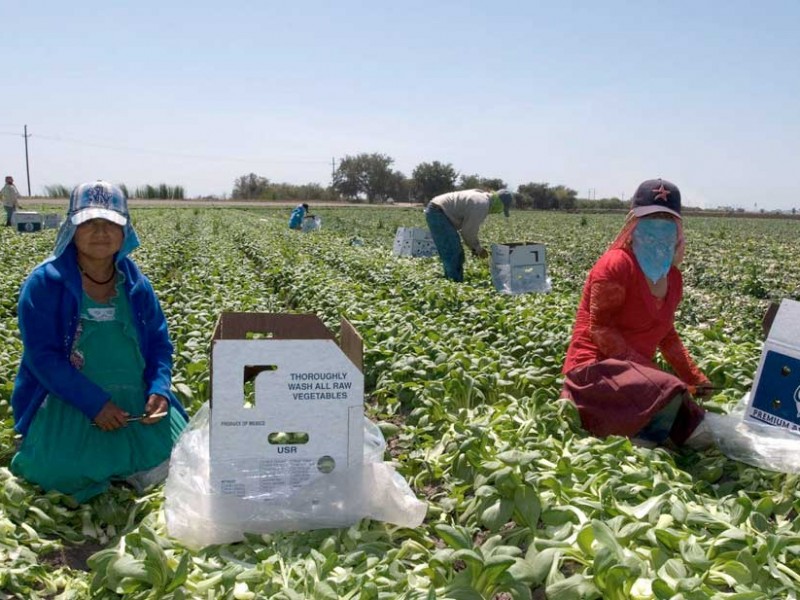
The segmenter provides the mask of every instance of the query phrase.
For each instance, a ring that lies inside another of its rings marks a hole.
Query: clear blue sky
[[[3,83],[0,87],[0,172],[13,174],[23,194],[26,190],[23,125],[28,124],[32,191],[40,194],[45,186],[102,178],[132,186],[164,182],[184,186],[188,196],[230,194],[235,178],[251,171],[277,182],[329,184],[332,159],[365,152],[387,153],[407,176],[420,161],[450,162],[461,173],[503,178],[513,188],[528,181],[568,185],[585,197],[592,188],[597,197],[631,195],[640,180],[661,176],[680,186],[685,204],[770,209],[800,207],[800,192],[794,175],[800,166],[800,11],[799,1],[484,1],[213,1],[139,0],[131,3],[4,0],[0,9]]]

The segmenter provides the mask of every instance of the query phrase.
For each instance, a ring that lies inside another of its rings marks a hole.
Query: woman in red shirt
[[[575,402],[584,428],[596,436],[625,435],[658,444],[671,440],[675,444],[699,448],[709,445],[711,437],[703,425],[704,410],[692,400],[689,389],[699,396],[708,390],[710,383],[688,354],[674,327],[674,315],[682,296],[682,275],[676,267],[683,259],[684,243],[682,230],[680,192],[674,184],[663,179],[643,181],[632,200],[632,208],[619,235],[590,271],[584,288],[563,370],[565,379],[563,395]],[[658,349],[675,374],[660,370],[653,361]]]

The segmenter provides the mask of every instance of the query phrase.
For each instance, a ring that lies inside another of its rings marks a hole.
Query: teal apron
[[[102,431],[80,411],[59,397],[49,394],[35,416],[29,430],[11,464],[12,471],[17,475],[48,490],[57,490],[83,502],[107,489],[111,480],[122,480],[136,473],[154,468],[169,458],[173,445],[186,425],[184,417],[174,410],[156,423],[148,425],[133,421],[125,427],[112,431]],[[84,293],[81,309],[81,322],[71,360],[88,378],[107,392],[118,407],[134,416],[142,415],[147,399],[143,375],[145,363],[140,351],[135,327],[120,275],[117,285],[117,295],[107,304],[97,303]]]

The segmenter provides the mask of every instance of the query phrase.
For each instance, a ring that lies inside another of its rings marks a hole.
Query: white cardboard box
[[[545,292],[550,290],[550,283],[547,278],[546,259],[546,249],[543,244],[522,242],[523,243],[492,244],[491,260],[492,280],[496,289],[502,293],[515,294],[530,292]]]
[[[404,257],[430,257],[438,255],[435,244],[429,230],[424,228],[414,227],[398,227],[394,241],[393,250],[393,255]]]
[[[788,299],[783,299],[771,325],[767,339],[764,344],[745,415],[745,420],[772,425],[800,433],[800,302]]]
[[[48,229],[55,228],[59,228],[61,224],[62,218],[61,214],[55,213],[48,213],[43,215],[43,228]]]
[[[311,215],[306,215],[302,223],[301,227],[301,231],[307,233],[313,231],[319,230],[321,227],[321,218],[317,216]]]
[[[12,217],[12,224],[18,232],[31,232],[40,231],[43,226],[43,217],[40,213],[31,211],[16,211]]]
[[[341,326],[341,344],[337,344],[332,334],[316,316],[305,314],[223,313],[218,321],[212,342],[212,393],[210,417],[210,488],[214,493],[278,503],[335,469],[360,468],[363,461],[363,407],[362,340],[350,323],[343,318]],[[293,437],[306,443],[279,443],[284,434],[299,434]]]

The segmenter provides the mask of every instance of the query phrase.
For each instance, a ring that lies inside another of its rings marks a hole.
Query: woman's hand
[[[699,397],[704,397],[712,395],[716,388],[710,381],[706,380],[698,383],[694,385],[687,386],[689,392],[692,396]]]
[[[142,418],[141,423],[147,425],[157,423],[168,414],[169,406],[168,400],[163,396],[156,394],[151,394],[145,406],[145,414],[150,416]]]
[[[104,431],[112,431],[120,428],[126,426],[129,414],[121,409],[109,400],[102,408],[100,412],[95,416],[94,421],[97,427]]]

